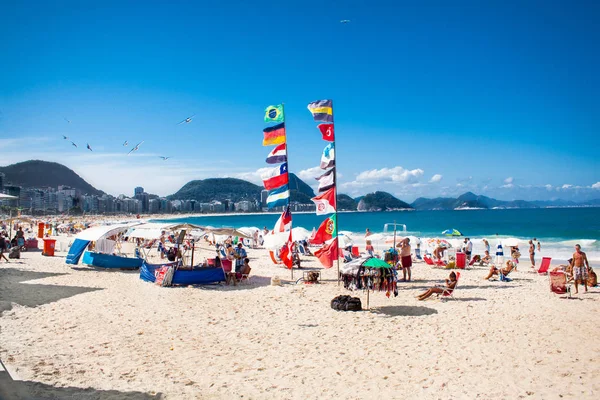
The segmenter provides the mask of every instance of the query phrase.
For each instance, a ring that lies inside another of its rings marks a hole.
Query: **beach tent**
[[[66,264],[77,265],[80,259],[85,250],[91,242],[97,242],[97,247],[105,253],[111,253],[117,242],[106,238],[126,232],[132,225],[131,223],[128,224],[118,224],[92,227],[77,234],[66,258]]]

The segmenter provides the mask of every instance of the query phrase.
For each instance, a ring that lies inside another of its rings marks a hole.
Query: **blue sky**
[[[129,193],[138,185],[161,195],[171,194],[190,179],[236,175],[257,182],[269,148],[262,148],[263,111],[266,106],[285,101],[290,169],[312,184],[324,144],[306,106],[311,100],[334,99],[340,192],[356,195],[384,189],[407,201],[420,196],[458,195],[468,190],[503,199],[600,198],[597,137],[600,130],[600,55],[596,48],[600,40],[600,3],[577,1],[434,1],[414,2],[390,1],[266,2],[242,1],[214,2],[85,2],[22,2],[3,2],[0,23],[0,165],[36,158],[64,163],[95,186],[112,194]],[[125,139],[131,144],[144,141],[138,152],[126,157]],[[182,119],[196,113],[192,124],[176,125]],[[77,149],[61,138],[64,133],[80,145]],[[158,156],[174,157],[164,163]],[[84,149],[87,142],[95,151]]]

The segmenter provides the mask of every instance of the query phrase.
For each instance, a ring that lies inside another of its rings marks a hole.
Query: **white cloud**
[[[514,179],[513,177],[509,177],[505,179],[504,182],[504,183],[508,185],[513,183]]]
[[[565,189],[569,189],[573,187],[573,185],[569,184],[565,184],[560,188]]]
[[[249,172],[244,172],[232,174],[231,177],[240,179],[245,180],[258,185],[262,185],[262,180],[261,175],[273,168],[274,167],[265,167]]]
[[[600,189],[600,182],[596,182],[595,184],[591,185],[591,188],[594,189]]]
[[[424,172],[422,169],[407,170],[399,166],[392,168],[373,169],[373,170],[364,171],[358,174],[355,181],[360,182],[378,183],[383,182],[412,183],[418,182],[418,181],[422,176]]]
[[[433,175],[429,182],[432,183],[437,183],[441,181],[442,179],[442,175],[438,174],[434,174],[436,175]]]
[[[509,189],[511,189],[515,187],[515,185],[511,183],[508,183],[499,187]]]
[[[311,184],[310,183],[309,181],[313,181],[315,177],[316,178],[324,173],[324,169],[323,171],[319,166],[315,166],[317,167],[314,167],[299,171],[297,175],[301,179],[307,183]],[[339,174],[338,177],[339,179]]]

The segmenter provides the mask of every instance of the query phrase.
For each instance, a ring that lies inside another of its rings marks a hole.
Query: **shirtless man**
[[[401,246],[400,257],[403,273],[403,281],[411,281],[411,271],[412,263],[411,252],[410,239],[406,238],[401,242]],[[408,279],[406,278],[408,274]]]
[[[587,258],[586,253],[581,251],[581,247],[578,243],[575,246],[575,253],[573,253],[571,264],[573,271],[575,290],[574,294],[578,294],[578,281],[581,281],[584,285],[586,293],[587,291],[587,286],[588,270],[590,269],[589,262]]]
[[[532,266],[532,268],[535,268],[535,245],[533,241],[531,239],[529,242],[529,251],[530,259]]]

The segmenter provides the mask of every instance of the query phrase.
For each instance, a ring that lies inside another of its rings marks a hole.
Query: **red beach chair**
[[[565,273],[561,271],[555,272],[548,272],[550,283],[550,290],[554,293],[559,294],[563,294],[567,293],[568,294],[567,298],[571,298],[570,285],[567,284],[567,277]]]
[[[430,265],[434,265],[434,264],[433,260],[428,256],[426,255],[422,257],[424,258],[423,259],[426,264]]]
[[[460,272],[456,272],[456,281],[455,285],[453,289],[448,288],[444,288],[442,293],[442,297],[449,297],[454,300],[456,300],[453,295],[454,290],[457,288],[460,277]]]
[[[539,275],[540,274],[546,274],[548,271],[549,267],[551,263],[551,258],[549,257],[543,257],[542,260],[539,270],[537,271]]]

